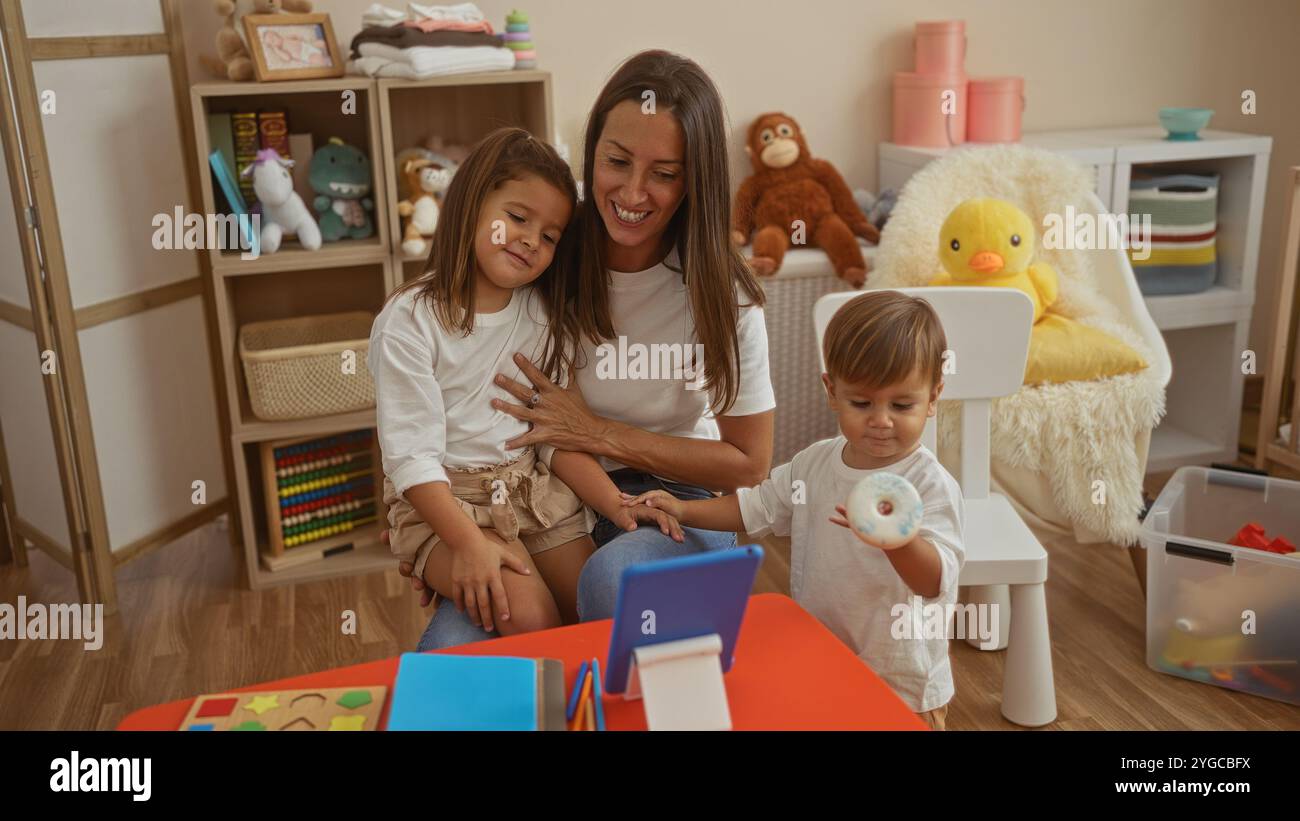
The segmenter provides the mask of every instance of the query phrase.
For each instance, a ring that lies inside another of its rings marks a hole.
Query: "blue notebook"
[[[404,653],[400,659],[387,726],[388,730],[521,731],[564,728],[564,684],[562,663],[554,660],[510,657],[461,656],[440,654]]]
[[[246,203],[241,194],[234,174],[220,150],[214,150],[209,157],[210,166],[221,190],[236,219],[245,244],[249,250],[245,251],[255,256],[260,255],[260,236],[253,229],[253,224]]]

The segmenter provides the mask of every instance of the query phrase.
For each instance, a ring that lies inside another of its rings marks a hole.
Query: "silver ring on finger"
[[[528,404],[529,408],[534,408],[541,402],[541,397],[539,392],[534,392],[530,398]]]

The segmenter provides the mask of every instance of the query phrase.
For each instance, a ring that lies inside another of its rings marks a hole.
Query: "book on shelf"
[[[252,219],[232,171],[226,163],[220,150],[214,150],[209,156],[209,163],[220,190],[230,208],[228,212],[237,218],[238,224],[247,252],[256,255],[260,254],[260,236],[254,228]]]
[[[282,110],[272,110],[258,112],[259,144],[261,149],[274,149],[282,158],[291,159],[291,154],[286,112]]]
[[[313,138],[310,133],[295,134],[288,135],[289,148],[294,164],[290,171],[292,175],[294,191],[301,197],[309,212],[315,217],[313,206],[315,194],[310,182],[310,164],[314,151]]]
[[[260,134],[256,112],[236,112],[231,115],[235,159],[234,170],[239,189],[245,203],[249,209],[257,203],[251,176],[246,177],[242,176],[242,171],[256,160],[257,153],[260,148]]]
[[[231,115],[225,112],[217,112],[207,114],[208,131],[210,144],[213,149],[220,151],[228,166],[234,168],[236,164]]]

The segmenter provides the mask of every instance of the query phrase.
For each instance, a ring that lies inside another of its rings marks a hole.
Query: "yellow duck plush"
[[[1130,346],[1101,331],[1051,311],[1059,292],[1057,274],[1048,263],[1033,260],[1036,242],[1035,226],[1029,216],[1010,202],[991,198],[973,198],[960,203],[947,217],[940,231],[939,254],[943,269],[929,284],[934,285],[1005,287],[1026,292],[1034,305],[1034,318],[1024,384],[1057,383],[1101,378],[1144,370],[1148,364]]]
[[[1009,287],[1027,293],[1034,305],[1034,324],[1057,299],[1058,291],[1057,275],[1049,264],[1032,261],[1035,249],[1035,228],[1028,215],[1010,203],[992,198],[975,198],[961,203],[947,217],[940,231],[940,258],[944,269],[930,285]]]

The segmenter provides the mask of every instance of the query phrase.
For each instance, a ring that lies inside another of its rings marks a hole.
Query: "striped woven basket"
[[[1130,247],[1129,255],[1141,292],[1147,296],[1196,293],[1210,288],[1217,280],[1217,261],[1216,250],[1218,175],[1177,174],[1164,176],[1135,178],[1130,185],[1130,211],[1137,216],[1149,214],[1151,218],[1150,256],[1143,259]]]
[[[373,407],[375,403],[375,388],[366,360],[373,315],[364,311],[248,323],[239,332],[239,348],[252,411],[257,418],[268,421],[296,419],[345,413]]]

